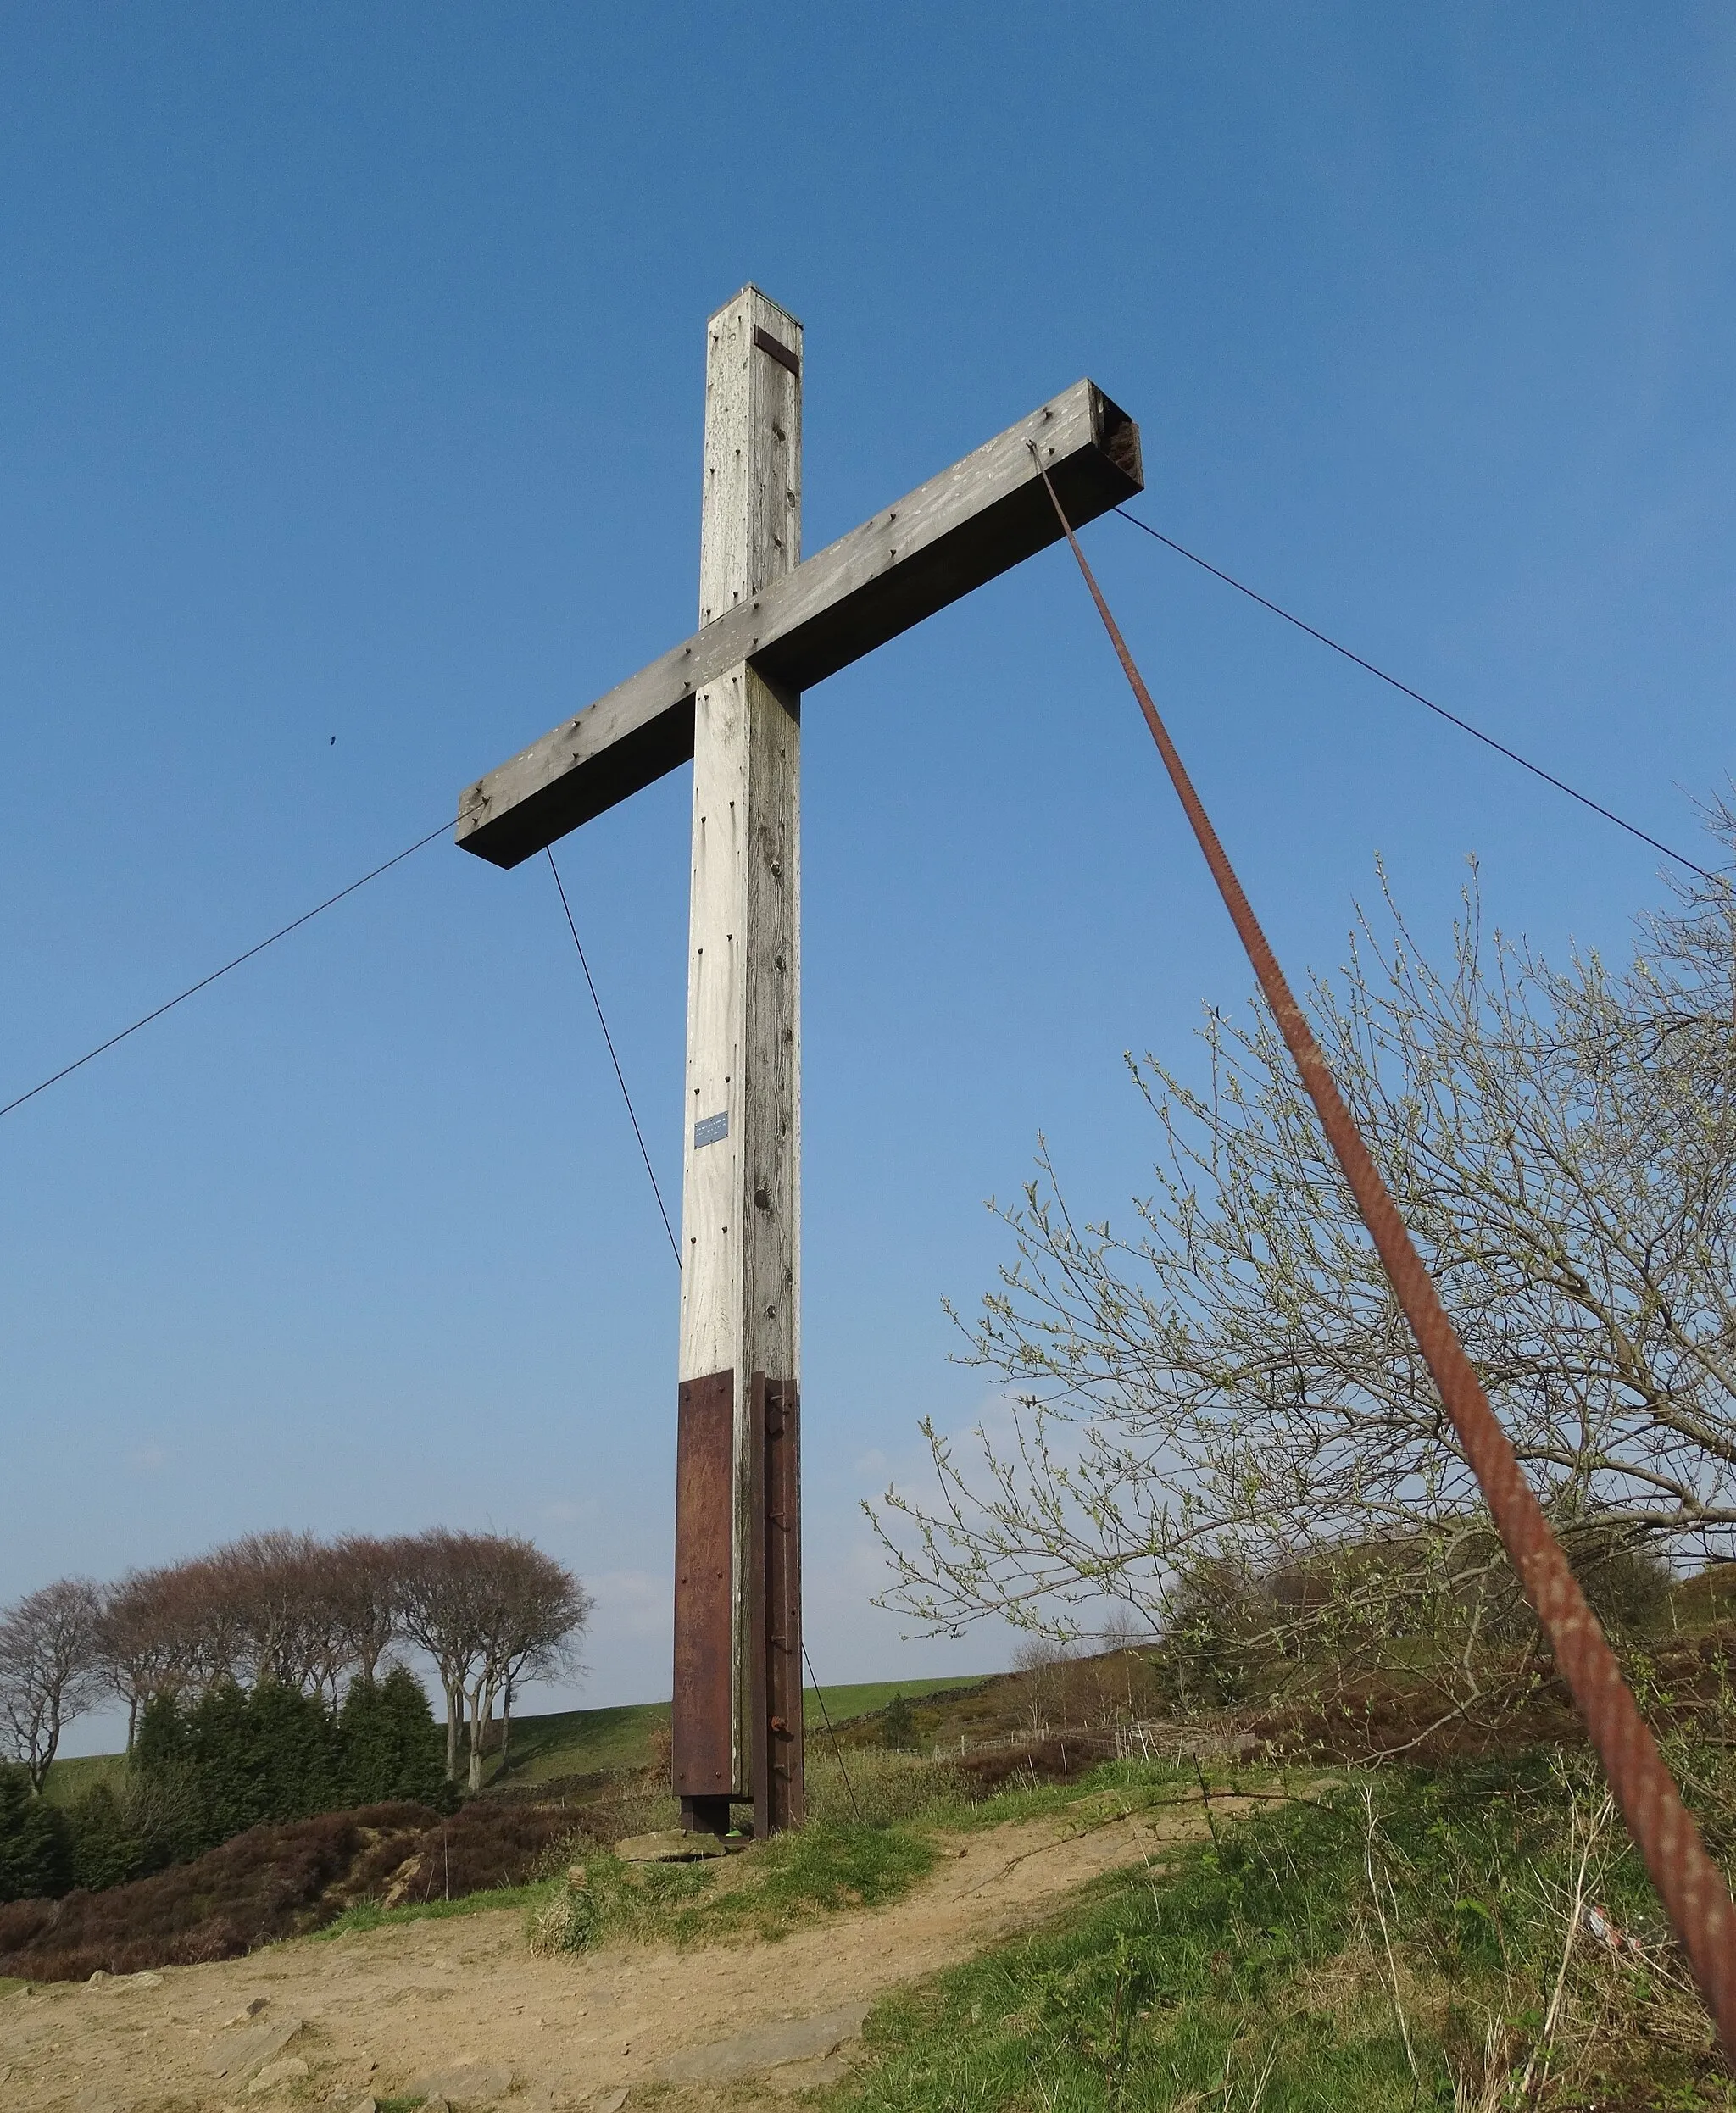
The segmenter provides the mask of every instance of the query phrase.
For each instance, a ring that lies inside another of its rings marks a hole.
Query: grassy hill
[[[512,1727],[505,1779],[515,1784],[531,1784],[567,1776],[586,1776],[643,1766],[649,1760],[654,1732],[670,1722],[670,1704],[662,1702],[515,1718]],[[804,1721],[812,1733],[822,1731],[821,1699],[834,1729],[879,1711],[899,1693],[912,1699],[982,1684],[954,1677],[847,1684],[804,1691]]]
[[[44,1793],[56,1804],[70,1804],[99,1782],[117,1777],[124,1767],[124,1756],[117,1754],[74,1757],[56,1760],[51,1766]]]
[[[569,1776],[591,1776],[644,1766],[649,1760],[654,1731],[670,1721],[670,1705],[667,1701],[516,1717],[512,1725],[505,1779],[525,1786]],[[834,1729],[881,1710],[899,1693],[911,1699],[978,1688],[983,1682],[951,1677],[839,1685],[804,1693],[804,1721],[814,1732],[821,1729],[821,1697]],[[58,1760],[51,1770],[47,1791],[58,1803],[70,1803],[96,1782],[117,1772],[123,1764],[120,1755],[94,1755]],[[491,1779],[500,1773],[498,1763],[490,1762]]]

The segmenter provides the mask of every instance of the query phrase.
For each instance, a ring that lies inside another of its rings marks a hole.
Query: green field
[[[834,1727],[883,1709],[898,1694],[913,1701],[936,1693],[951,1693],[979,1686],[989,1676],[954,1676],[943,1677],[844,1685],[804,1690],[804,1723],[810,1728],[821,1727],[822,1720],[818,1699],[823,1696],[826,1712]]]
[[[525,1785],[570,1775],[587,1776],[643,1766],[649,1759],[654,1728],[669,1722],[670,1704],[662,1702],[518,1717],[512,1721],[507,1781]],[[813,1732],[822,1732],[820,1695],[834,1727],[884,1708],[896,1693],[914,1699],[977,1685],[971,1676],[954,1676],[840,1685],[804,1691],[804,1721]],[[97,1755],[55,1761],[49,1775],[48,1794],[58,1803],[70,1803],[97,1781],[117,1773],[124,1764],[120,1755]],[[490,1763],[490,1780],[499,1773],[498,1765]]]
[[[528,1784],[570,1775],[587,1775],[642,1766],[648,1760],[653,1728],[669,1723],[670,1705],[663,1702],[516,1718],[512,1727],[506,1781]],[[821,1696],[834,1727],[883,1708],[899,1693],[913,1699],[972,1685],[969,1677],[953,1676],[900,1682],[847,1684],[804,1691],[804,1721],[812,1732],[822,1732]]]
[[[587,1775],[642,1766],[648,1760],[653,1728],[669,1722],[670,1704],[666,1702],[515,1717],[511,1727],[507,1777],[514,1782],[531,1783],[566,1775]]]
[[[69,1804],[98,1782],[117,1778],[125,1765],[121,1754],[103,1754],[56,1760],[51,1765],[44,1793],[53,1803]]]

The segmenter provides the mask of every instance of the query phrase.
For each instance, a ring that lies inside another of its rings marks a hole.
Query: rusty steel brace
[[[1559,1543],[1528,1482],[1255,915],[1108,606],[1033,442],[1031,451],[1074,556],[1243,944],[1477,1480],[1509,1558],[1545,1632],[1632,1834],[1705,1995],[1727,2056],[1736,2061],[1736,1908]]]

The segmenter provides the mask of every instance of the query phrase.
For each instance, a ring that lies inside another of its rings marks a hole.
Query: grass
[[[690,1945],[752,1936],[773,1942],[804,1923],[843,1910],[888,1904],[932,1870],[937,1859],[936,1834],[1071,1810],[1083,1828],[1141,1807],[1195,1796],[1194,1780],[1160,1765],[1127,1765],[1102,1771],[1088,1783],[1015,1789],[974,1804],[952,1767],[923,1756],[869,1751],[850,1757],[852,1802],[835,1764],[816,1757],[809,1771],[810,1820],[804,1830],[723,1860],[673,1865],[624,1865],[609,1854],[594,1854],[532,1899],[527,1926],[533,1947],[542,1951],[581,1950],[613,1938]]]
[[[70,1805],[97,1782],[106,1781],[117,1785],[125,1769],[125,1755],[116,1754],[57,1759],[51,1764],[44,1788],[45,1797],[57,1804]]]
[[[532,1784],[565,1776],[585,1776],[640,1769],[649,1761],[654,1734],[670,1723],[670,1704],[665,1702],[515,1717],[511,1732],[511,1749],[505,1770],[492,1763],[489,1781],[500,1778],[515,1784]],[[834,1727],[873,1714],[900,1693],[911,1699],[958,1690],[979,1683],[954,1677],[847,1684],[804,1691],[804,1721],[811,1733],[824,1738],[821,1698]]]
[[[471,1893],[457,1899],[400,1904],[388,1909],[375,1902],[357,1902],[331,1922],[312,1934],[308,1942],[324,1942],[392,1925],[460,1916],[506,1909],[524,1910],[542,1901],[551,1889],[548,1881],[534,1881],[526,1884]]]
[[[534,1908],[528,1926],[533,1948],[546,1952],[584,1950],[614,1938],[686,1946],[748,1937],[774,1942],[810,1921],[848,1908],[882,1906],[897,1899],[933,1866],[936,1853],[932,1843],[910,1828],[817,1821],[732,1859],[689,1864],[626,1865],[609,1856],[593,1856],[579,1867],[581,1877],[558,1882]]]
[[[834,1727],[881,1710],[899,1694],[911,1701],[934,1695],[949,1694],[980,1687],[989,1676],[953,1676],[851,1684],[804,1691],[804,1721],[811,1736],[816,1730],[824,1736],[824,1721],[819,1706],[821,1697]]]
[[[869,2061],[828,2103],[843,2113],[1129,2113],[1197,2108],[1219,2113],[1415,2113],[1417,2107],[1500,2106],[1543,2032],[1544,2010],[1562,1960],[1576,1826],[1581,1844],[1598,1793],[1536,1755],[1520,1764],[1357,1776],[1314,1800],[1273,1804],[1244,1820],[1216,1819],[1215,1839],[1093,1883],[1058,1925],[987,1954],[878,2006],[868,2024]],[[1531,2103],[1692,2112],[1736,2104],[1708,2049],[1705,2017],[1655,1936],[1659,1911],[1618,1828],[1604,1835],[1592,1863],[1595,1899],[1642,1949],[1618,1960],[1583,1937],[1569,1957],[1550,2055],[1556,2075]],[[1186,1784],[1124,1766],[1059,1800],[1080,1808],[1173,1798]],[[982,1810],[984,1821],[1055,1808],[1053,1790],[1003,1796]]]
[[[670,1722],[670,1704],[666,1702],[514,1717],[505,1778],[515,1783],[532,1783],[565,1775],[587,1775],[642,1768],[649,1759],[654,1732]]]

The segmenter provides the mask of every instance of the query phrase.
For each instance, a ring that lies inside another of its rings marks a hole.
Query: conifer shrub
[[[392,1799],[412,1799],[441,1810],[453,1802],[452,1791],[445,1778],[443,1734],[435,1721],[422,1685],[407,1668],[397,1665],[379,1682],[358,1679],[351,1683],[338,1722],[339,1767],[345,1800],[358,1806]]]
[[[134,1763],[146,1776],[160,1766],[192,1782],[197,1800],[201,1847],[214,1847],[256,1826],[309,1817],[340,1806],[337,1738],[332,1718],[321,1702],[285,1686],[263,1682],[248,1692],[226,1682],[214,1685],[186,1710],[177,1704],[153,1704],[148,1740],[142,1737]]]
[[[151,1867],[151,1850],[125,1799],[107,1782],[97,1782],[68,1810],[72,1843],[70,1882],[77,1888],[93,1893],[124,1884],[142,1876]]]
[[[886,1706],[882,1715],[881,1743],[889,1751],[904,1751],[914,1749],[917,1743],[914,1715],[910,1701],[900,1693],[894,1695]]]
[[[169,1695],[155,1699],[141,1715],[129,1778],[159,1810],[165,1853],[144,1855],[141,1870],[197,1855],[259,1825],[280,1825],[347,1808],[407,1799],[442,1810],[454,1801],[444,1778],[443,1742],[420,1682],[401,1666],[379,1682],[353,1682],[342,1711],[335,1715],[320,1699],[265,1681],[249,1690],[220,1682],[187,1704]]]
[[[73,1876],[73,1850],[70,1826],[65,1813],[36,1794],[24,1768],[0,1764],[0,1904],[66,1891]]]

